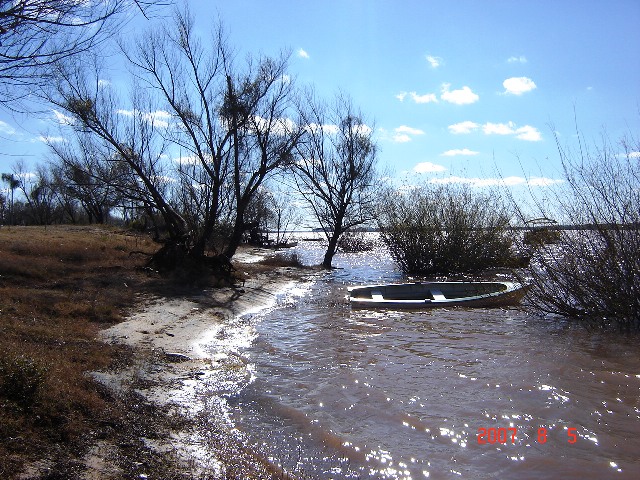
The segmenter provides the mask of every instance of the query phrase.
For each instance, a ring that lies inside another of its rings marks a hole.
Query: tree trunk
[[[239,217],[234,224],[233,231],[229,239],[229,242],[223,253],[229,260],[235,255],[236,251],[242,240],[242,236],[244,232],[245,224]]]
[[[332,260],[337,250],[337,246],[340,235],[339,230],[335,229],[332,233],[331,238],[330,236],[328,247],[325,254],[324,259],[321,265],[323,268],[330,269],[332,268]]]

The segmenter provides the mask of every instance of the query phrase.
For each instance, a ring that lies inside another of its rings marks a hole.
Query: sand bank
[[[303,280],[308,273],[296,269],[279,267],[269,271],[250,275],[243,285],[235,288],[212,289],[177,297],[140,297],[140,308],[125,321],[102,331],[102,337],[106,342],[129,345],[134,353],[128,365],[113,372],[96,372],[95,377],[115,392],[133,392],[158,409],[163,418],[140,418],[141,422],[163,421],[170,417],[172,426],[164,438],[143,438],[144,443],[153,451],[168,454],[175,459],[177,471],[190,478],[260,478],[283,477],[283,472],[243,444],[240,436],[226,416],[225,396],[238,391],[243,384],[250,381],[252,373],[241,353],[242,342],[248,339],[242,333],[241,316],[274,305],[280,292]],[[119,453],[112,445],[98,444],[85,461],[89,467],[87,478],[118,478],[119,473],[109,460]],[[140,478],[152,478],[154,472],[142,472]]]

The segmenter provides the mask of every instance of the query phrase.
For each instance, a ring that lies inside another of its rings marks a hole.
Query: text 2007
[[[510,443],[515,444],[517,433],[517,428],[513,427],[509,428],[478,428],[477,440],[479,445],[490,444],[505,444]],[[536,441],[540,444],[543,444],[547,442],[547,429],[543,427],[538,429]],[[568,443],[573,444],[577,442],[577,428],[567,428],[567,437]]]

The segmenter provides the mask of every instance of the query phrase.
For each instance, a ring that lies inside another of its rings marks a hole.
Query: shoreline
[[[242,317],[276,305],[277,296],[292,286],[309,279],[309,271],[288,267],[275,267],[267,272],[251,273],[242,287],[203,290],[192,294],[174,296],[141,296],[139,308],[131,313],[127,319],[100,332],[100,339],[109,344],[124,345],[131,349],[132,357],[128,365],[116,370],[91,373],[94,378],[116,395],[134,395],[163,413],[147,415],[140,419],[144,423],[159,424],[166,436],[162,438],[139,438],[153,454],[167,455],[168,467],[175,475],[191,478],[212,474],[216,477],[291,478],[287,473],[243,443],[227,416],[225,395],[234,394],[233,388],[240,390],[250,379],[247,363],[228,336],[234,322],[242,321]],[[86,479],[120,478],[119,446],[99,441],[85,458]],[[141,468],[140,478],[152,478],[154,473]],[[256,259],[240,257],[250,262],[238,264],[238,268],[249,266]]]

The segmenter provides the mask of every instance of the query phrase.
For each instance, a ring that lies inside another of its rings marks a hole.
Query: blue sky
[[[437,178],[489,185],[498,175],[520,186],[527,176],[538,188],[562,177],[553,132],[565,144],[575,145],[576,126],[588,142],[598,143],[603,131],[613,140],[640,131],[640,2],[636,0],[434,1],[244,1],[191,0],[189,5],[205,38],[215,18],[221,18],[237,51],[275,55],[288,48],[291,52],[290,73],[300,85],[313,85],[319,94],[329,99],[338,89],[348,94],[375,125],[380,164],[400,178],[431,180]],[[58,134],[54,115],[49,111],[37,118],[0,111],[0,172],[5,172],[20,157],[31,163],[43,160],[46,152],[41,136]],[[125,35],[138,34],[154,22],[141,19],[129,25]]]

